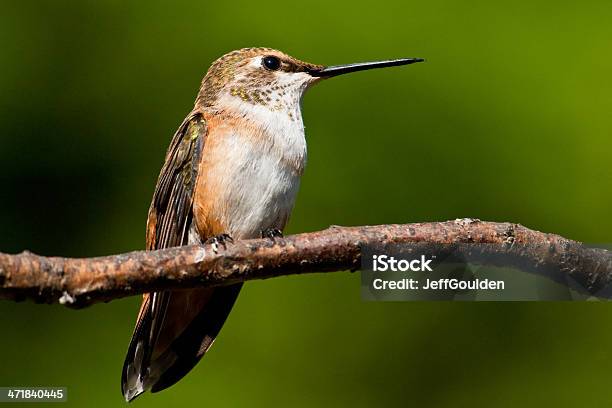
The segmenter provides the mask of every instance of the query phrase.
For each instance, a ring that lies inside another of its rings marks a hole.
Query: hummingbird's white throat
[[[307,88],[318,80],[305,72],[267,71],[262,65],[262,57],[258,56],[250,59],[248,63],[238,71],[232,81],[226,86],[225,93],[222,97],[222,104],[228,104],[242,112],[247,111],[250,115],[254,113],[258,115],[261,111],[252,107],[263,107],[269,111],[282,113],[286,115],[293,121],[301,121],[301,100]],[[262,120],[268,122],[269,116],[264,113]],[[227,95],[234,100],[228,100],[223,97]]]
[[[263,69],[260,56],[251,59],[247,65],[237,73],[234,79],[221,94],[217,102],[217,106],[232,115],[247,120],[260,129],[263,136],[258,149],[263,154],[276,156],[280,160],[297,164],[296,169],[301,175],[306,159],[306,144],[304,128],[301,110],[301,100],[307,89],[318,80],[304,72],[285,72],[281,71],[267,72],[265,78],[256,76]]]

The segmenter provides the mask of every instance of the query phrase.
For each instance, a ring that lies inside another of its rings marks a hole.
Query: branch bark
[[[140,251],[110,256],[91,258],[68,258],[39,256],[29,252],[12,255],[0,253],[0,298],[16,300],[31,299],[39,303],[59,303],[76,308],[133,295],[159,290],[224,285],[248,280],[314,272],[327,272],[359,269],[362,249],[368,246],[383,248],[399,244],[419,254],[442,256],[458,256],[488,265],[509,266],[545,275],[556,280],[571,278],[588,293],[606,297],[610,295],[609,288],[612,281],[612,252],[603,249],[589,248],[578,242],[555,235],[531,230],[517,224],[488,222],[470,219],[461,219],[446,222],[350,227],[333,226],[323,231],[293,235],[284,238],[241,240],[226,246],[214,247],[210,245],[190,246],[153,251]]]

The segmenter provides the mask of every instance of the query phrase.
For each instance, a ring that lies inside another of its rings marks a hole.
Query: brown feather
[[[148,388],[156,390],[162,389],[175,382],[191,369],[213,341],[237,296],[238,290],[195,289],[195,290],[169,291],[145,294],[141,306],[123,370],[122,387],[126,399],[131,400]],[[207,123],[202,113],[197,110],[188,115],[177,131],[166,154],[166,159],[161,171],[150,208],[147,222],[146,247],[151,250],[189,244],[189,229],[194,227],[193,199],[203,147],[208,133]],[[208,229],[209,234],[222,233]],[[213,305],[207,313],[208,303]]]

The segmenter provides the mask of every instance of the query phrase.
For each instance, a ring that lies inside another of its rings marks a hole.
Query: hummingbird
[[[423,61],[419,58],[407,58],[332,66],[325,66],[304,62],[272,48],[243,48],[224,55],[213,63],[203,79],[192,110],[183,121],[174,135],[168,148],[149,209],[146,230],[146,250],[153,250],[171,247],[209,243],[213,246],[231,244],[233,239],[272,238],[280,237],[292,210],[306,162],[307,150],[301,111],[301,100],[307,89],[323,79],[357,71],[410,64]],[[192,369],[210,348],[228,316],[240,292],[242,283],[223,287],[160,291],[144,295],[123,367],[121,383],[123,396],[129,402],[145,391],[158,392],[176,383]]]

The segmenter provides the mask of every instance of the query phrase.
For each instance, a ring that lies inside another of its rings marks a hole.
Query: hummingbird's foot
[[[281,230],[276,228],[268,228],[264,230],[261,230],[261,238],[268,238],[273,240],[274,242],[275,238],[282,238],[283,234]]]
[[[233,243],[234,241],[232,237],[228,234],[224,233],[225,234],[221,234],[208,238],[205,242],[205,244],[210,244],[216,254],[217,250],[218,252],[219,245],[222,245],[225,249],[227,245],[225,244],[229,243]]]

